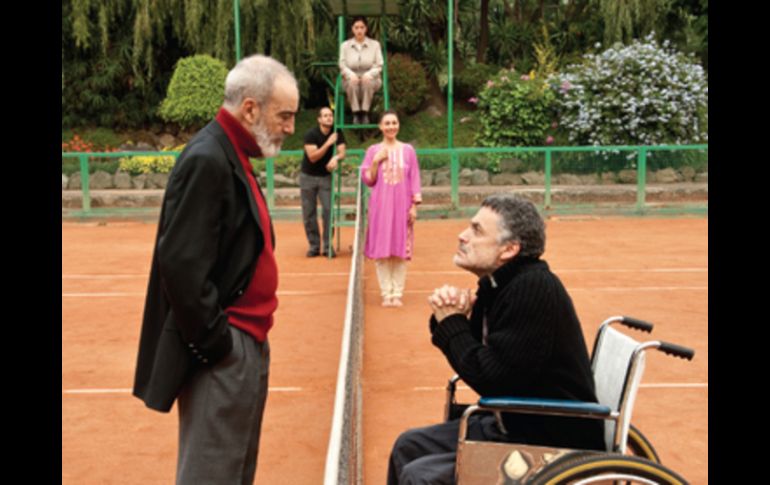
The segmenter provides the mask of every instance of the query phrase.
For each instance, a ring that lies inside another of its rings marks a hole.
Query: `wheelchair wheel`
[[[601,453],[588,455],[582,454],[578,456],[566,455],[547,466],[531,479],[529,485],[564,485],[571,484],[576,485],[625,483],[651,485],[687,485],[687,481],[676,473],[657,463],[639,457],[608,453]]]
[[[662,463],[655,449],[649,441],[638,428],[637,428],[631,423],[627,438],[627,454],[640,457],[659,464]]]

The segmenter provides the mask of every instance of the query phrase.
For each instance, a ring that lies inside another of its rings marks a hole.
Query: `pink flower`
[[[546,139],[545,142],[549,145],[553,143],[554,141],[554,137],[549,135]]]
[[[489,88],[493,87],[496,84],[493,81],[489,80],[488,80],[486,84],[486,87]]]
[[[479,100],[478,99],[477,97],[472,97],[468,99],[468,102],[472,104],[477,104]]]
[[[566,81],[563,81],[561,85],[561,89],[562,93],[565,93],[572,89],[572,86],[570,82],[565,80]]]
[[[528,81],[530,79],[529,75],[527,75],[525,74],[520,77],[521,80]]]

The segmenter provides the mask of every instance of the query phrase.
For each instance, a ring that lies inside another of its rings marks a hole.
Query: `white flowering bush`
[[[581,145],[648,145],[704,143],[708,141],[708,85],[704,71],[693,59],[673,50],[665,40],[661,47],[651,35],[641,41],[635,41],[629,46],[616,45],[598,55],[586,55],[582,64],[569,66],[564,71],[549,78],[549,84],[556,93],[561,128],[566,131],[571,142]]]

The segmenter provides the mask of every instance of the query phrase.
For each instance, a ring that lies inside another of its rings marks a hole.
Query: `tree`
[[[134,14],[131,0],[107,0],[103,1],[65,0],[62,4],[62,126],[100,125],[121,128],[142,126],[158,121],[154,111],[162,98],[175,60],[186,54],[174,40],[167,43],[163,52],[156,60],[156,76],[148,80],[137,77],[132,65],[133,23]]]
[[[488,46],[489,38],[489,0],[481,0],[480,8],[479,31],[480,33],[476,58],[476,63],[484,63]]]
[[[600,12],[605,24],[604,37],[605,46],[609,46],[616,42],[628,43],[634,38],[644,37],[655,30],[671,8],[672,0],[592,0],[599,5]]]
[[[673,0],[672,6],[664,20],[664,24],[661,30],[662,37],[675,43],[682,52],[695,54],[699,57],[704,68],[708,71],[708,0]]]
[[[193,53],[210,55],[223,61],[231,67],[235,61],[233,4],[232,0],[136,0],[136,15],[134,23],[134,66],[150,78],[153,73],[153,62],[157,55],[156,50],[163,47],[168,37],[176,37]],[[241,38],[241,51],[246,54],[259,53],[269,55],[281,61],[293,72],[301,71],[301,54],[314,48],[315,40],[311,0],[253,0],[240,2]]]
[[[197,54],[206,54],[221,60],[229,67],[235,64],[233,0],[62,0],[62,93],[63,123],[125,124],[134,126],[159,120],[153,114],[163,96],[174,65],[179,58]],[[245,55],[260,53],[269,55],[281,61],[295,73],[303,91],[307,91],[305,68],[308,53],[315,50],[315,25],[313,21],[313,8],[329,0],[241,0],[241,52]],[[118,121],[111,113],[129,109]]]

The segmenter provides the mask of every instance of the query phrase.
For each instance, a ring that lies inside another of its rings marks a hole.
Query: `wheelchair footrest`
[[[458,483],[465,485],[483,485],[499,483],[525,483],[549,463],[576,450],[518,444],[471,441],[465,441],[458,444],[456,476]]]

